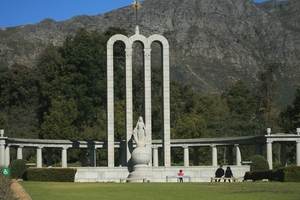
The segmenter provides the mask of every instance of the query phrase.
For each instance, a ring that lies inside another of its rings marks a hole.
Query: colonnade
[[[90,151],[90,166],[96,167],[96,150],[105,148],[105,142],[94,142],[94,145],[89,144],[85,141],[77,141],[75,146],[71,141],[67,140],[49,140],[27,139],[10,139],[3,136],[4,132],[2,129],[0,133],[3,133],[0,138],[0,166],[8,166],[10,162],[10,147],[16,148],[17,156],[16,154],[17,159],[23,159],[23,148],[36,148],[36,167],[43,167],[43,159],[42,150],[45,149],[46,151],[46,165],[47,167],[52,165],[52,160],[51,158],[53,149],[61,149],[61,159],[62,167],[67,167],[67,150],[71,148],[81,148],[81,160],[82,166],[86,166],[87,161],[86,154],[88,148]],[[217,153],[217,148],[218,144],[210,144],[214,140],[213,138],[207,143],[203,145],[202,139],[193,139],[182,141],[171,142],[171,147],[176,148],[183,148],[184,166],[189,166],[190,161],[189,150],[191,148],[195,148],[198,153],[198,148],[205,146],[212,148],[212,160],[213,166],[217,166],[218,162]],[[163,149],[162,141],[152,141],[151,148],[152,146],[152,161],[151,165],[154,167],[158,167],[160,158],[159,155],[159,148]],[[233,164],[233,146],[235,147],[236,151],[236,161],[237,165],[240,165],[241,155],[238,144],[232,145],[233,144],[228,144],[228,158],[229,164]],[[126,155],[122,152],[126,151],[126,147],[121,140],[121,142],[115,142],[114,147],[120,149],[120,164],[121,162],[123,167],[127,164],[122,162],[126,161]],[[197,153],[194,156],[194,165],[198,165],[198,157]],[[227,142],[222,141],[222,146]]]
[[[189,150],[189,146],[184,144],[182,145],[183,151],[184,163],[184,167],[186,167],[190,166],[190,162],[189,157],[190,157]],[[152,146],[153,152],[152,150],[153,156],[152,154],[153,160],[153,167],[158,167],[159,165],[159,161],[158,146],[154,145]],[[213,144],[209,146],[212,148],[212,166],[218,166],[217,146]],[[235,144],[234,146],[236,150],[236,164],[237,166],[241,166],[242,161],[241,158],[241,152],[238,144]],[[229,165],[233,165],[233,150],[232,146],[229,146],[228,151],[228,163]],[[197,151],[195,151],[196,156],[194,156],[194,165],[198,165],[198,156]]]
[[[273,169],[273,159],[272,146],[273,142],[279,143],[281,147],[280,151],[281,159],[280,157],[281,165],[282,166],[287,166],[286,146],[286,143],[289,142],[296,142],[296,165],[299,166],[300,166],[300,128],[297,128],[296,130],[297,134],[285,134],[283,133],[271,134],[271,128],[267,128],[266,142],[267,150],[267,160],[269,165],[269,169]]]
[[[41,145],[35,147],[36,149],[36,167],[39,168],[43,166],[43,158],[42,151],[44,147],[46,150],[46,167],[52,166],[52,148],[46,147],[46,148]],[[13,144],[5,146],[6,145],[1,145],[1,161],[0,166],[8,166],[10,162],[10,147]],[[152,146],[153,167],[159,167],[159,153],[157,144]],[[67,152],[68,148],[66,145],[62,147],[55,147],[57,148],[61,148],[61,167],[67,167]],[[184,144],[182,146],[183,150],[184,162],[184,166],[186,167],[190,166],[189,153],[189,146]],[[211,145],[212,151],[212,166],[217,166],[218,164],[217,149],[217,145]],[[96,149],[90,149],[90,154],[91,166],[96,167]],[[239,166],[241,165],[241,155],[238,143],[235,145],[236,153],[236,165]],[[233,148],[230,146],[228,149],[228,164],[233,165]],[[23,151],[24,145],[21,145],[16,148],[17,150],[17,159],[23,159]],[[86,162],[87,156],[83,156],[79,159],[81,159],[82,166],[86,166]],[[86,154],[86,149],[81,149],[82,155],[87,155]],[[196,161],[193,163],[198,165],[198,161]],[[198,156],[193,157],[198,160]],[[123,148],[120,146],[121,150]]]
[[[255,145],[255,154],[262,154],[262,145],[266,145],[266,158],[269,164],[269,168],[273,170],[273,143],[279,143],[281,147],[280,149],[281,155],[280,161],[282,166],[287,166],[286,147],[286,142],[296,142],[296,165],[300,167],[300,128],[297,128],[297,134],[287,134],[281,133],[271,134],[271,129],[268,128],[266,136],[254,136],[230,138],[210,138],[188,139],[181,139],[171,140],[170,148],[183,148],[184,166],[189,166],[190,160],[190,148],[195,148],[194,159],[194,166],[197,166],[199,162],[198,160],[197,149],[203,147],[210,147],[212,155],[211,159],[212,166],[218,166],[218,147],[222,147],[226,146],[228,150],[227,155],[229,165],[234,164],[234,158],[233,151],[235,148],[235,162],[237,166],[240,166],[242,161],[242,155],[240,149],[240,145]],[[24,139],[16,139],[4,137],[4,130],[0,130],[0,166],[8,166],[11,160],[10,151],[11,148],[16,148],[16,159],[23,159],[23,148],[36,148],[36,167],[43,167],[43,159],[42,150],[46,148],[46,166],[52,166],[52,160],[51,158],[53,149],[61,149],[61,159],[62,167],[67,167],[67,150],[73,148],[80,148],[82,156],[81,159],[82,166],[86,166],[87,160],[86,153],[88,148],[90,151],[90,166],[96,167],[96,149],[106,149],[105,141],[93,141],[91,144],[86,141],[54,140]],[[153,140],[151,145],[152,151],[152,161],[151,166],[158,167],[160,163],[159,148],[163,151],[162,140]],[[114,148],[120,149],[120,160],[121,166],[126,166],[126,157],[123,153],[126,151],[124,141],[114,141]]]

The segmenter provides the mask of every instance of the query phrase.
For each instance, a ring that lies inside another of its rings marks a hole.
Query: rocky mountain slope
[[[299,74],[300,70],[300,0],[291,0],[278,2],[274,0],[260,4],[255,3],[251,0],[170,0],[166,1],[154,0],[144,0],[141,8],[138,12],[138,22],[140,29],[140,33],[147,37],[152,34],[162,34],[167,38],[170,44],[171,79],[193,84],[196,89],[203,92],[221,92],[231,83],[241,78],[249,85],[253,84],[257,71],[262,70],[266,62],[280,62],[282,66],[276,76],[278,87],[278,95],[277,100],[281,105],[285,105],[293,99],[295,88],[300,85]],[[83,27],[89,30],[105,31],[110,26],[118,26],[127,29],[130,35],[134,34],[136,22],[135,13],[131,6],[125,7],[103,14],[95,16],[76,16],[67,21],[59,22],[50,19],[46,19],[40,23],[8,28],[1,28],[0,33],[0,65],[12,65],[15,61],[33,67],[37,56],[47,44],[61,45],[67,35],[74,34],[78,28]],[[153,65],[160,65],[157,61],[153,59]]]

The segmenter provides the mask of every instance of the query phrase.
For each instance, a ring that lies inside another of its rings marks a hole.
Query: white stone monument
[[[134,128],[132,136],[136,144],[136,148],[132,151],[131,156],[132,162],[134,166],[133,167],[133,172],[130,173],[129,178],[134,178],[129,182],[135,182],[140,181],[143,179],[148,179],[150,180],[153,176],[152,172],[150,170],[149,165],[148,165],[151,160],[152,156],[151,153],[147,147],[146,149],[146,139],[147,133],[145,125],[142,117],[139,117],[136,127]]]
[[[141,153],[146,147],[150,155],[150,161],[146,164],[152,166],[151,158],[152,144],[151,145],[152,137],[152,129],[151,98],[151,44],[154,42],[158,42],[161,46],[163,66],[162,67],[163,89],[162,93],[163,115],[162,129],[163,139],[162,149],[163,155],[163,164],[166,168],[171,166],[170,130],[170,87],[169,80],[170,82],[169,67],[169,44],[166,38],[161,35],[156,34],[152,35],[148,38],[140,34],[138,25],[136,25],[135,34],[129,37],[121,34],[116,34],[109,39],[107,43],[107,149],[108,167],[115,167],[114,158],[114,77],[114,71],[113,67],[114,65],[113,46],[116,41],[123,41],[125,45],[125,51],[126,55],[125,68],[126,101],[125,99],[126,106],[125,110],[126,116],[126,135],[125,139],[126,149],[123,154],[126,156],[125,162],[121,166],[128,166],[129,172],[138,171],[142,168],[144,169],[145,161],[137,161],[138,158],[131,158],[136,152]],[[137,131],[135,140],[138,147],[145,147],[143,148],[138,148],[132,151],[132,141],[131,143],[133,126],[133,116],[132,67],[132,46],[134,42],[139,42],[143,44],[144,48],[144,116],[145,124],[144,128],[146,134],[142,135]],[[136,9],[136,17],[137,15],[137,10],[140,5],[136,0],[133,7]],[[136,162],[133,168],[130,161]],[[132,176],[135,174],[129,174]]]

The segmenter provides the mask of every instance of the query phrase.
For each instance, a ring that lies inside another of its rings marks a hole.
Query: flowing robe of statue
[[[145,146],[146,142],[146,128],[142,117],[139,117],[139,119],[136,126],[133,131],[133,137],[138,147],[140,147]]]

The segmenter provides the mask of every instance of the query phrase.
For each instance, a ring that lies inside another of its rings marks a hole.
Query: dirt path
[[[31,198],[24,189],[20,183],[19,185],[19,182],[20,180],[13,179],[12,182],[11,188],[14,196],[16,198],[19,200],[32,200]]]

